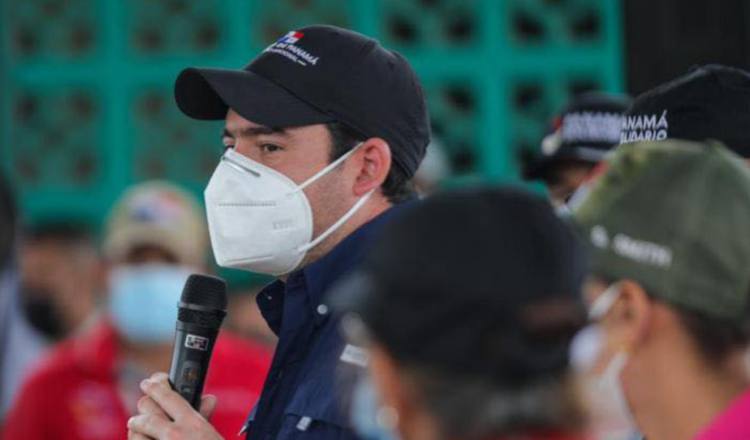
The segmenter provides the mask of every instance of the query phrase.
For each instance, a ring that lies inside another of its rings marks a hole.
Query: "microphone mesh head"
[[[227,307],[226,283],[222,278],[199,274],[193,274],[188,277],[182,293],[181,300],[184,303],[197,305],[208,308],[225,311]]]

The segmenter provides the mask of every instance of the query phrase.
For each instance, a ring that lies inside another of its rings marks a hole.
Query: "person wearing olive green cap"
[[[743,358],[750,339],[750,173],[742,159],[717,142],[698,143],[668,140],[619,146],[606,171],[573,214],[591,251],[591,276],[585,288],[590,317],[601,338],[597,358],[600,392],[615,396],[648,440],[725,439],[750,439],[750,388]]]

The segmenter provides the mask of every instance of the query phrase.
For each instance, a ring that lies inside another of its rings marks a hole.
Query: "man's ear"
[[[654,315],[654,303],[649,297],[644,288],[638,282],[631,280],[620,280],[621,300],[617,302],[613,311],[614,317],[624,326],[623,341],[627,348],[633,350],[638,346],[647,338],[652,322]]]
[[[391,169],[391,153],[390,148],[387,142],[380,138],[370,138],[363,143],[355,156],[357,165],[357,174],[353,189],[355,196],[360,197],[372,190],[380,187],[386,179]]]

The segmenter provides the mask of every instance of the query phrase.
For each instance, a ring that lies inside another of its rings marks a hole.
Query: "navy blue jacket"
[[[251,413],[243,429],[251,440],[296,439],[354,440],[358,438],[350,428],[345,399],[350,395],[355,369],[361,369],[362,365],[352,365],[343,354],[349,348],[339,332],[339,320],[324,301],[324,296],[329,287],[357,266],[364,256],[375,234],[390,215],[391,209],[353,232],[328,253],[312,264],[290,274],[286,282],[275,281],[260,292],[257,299],[262,315],[279,339],[270,370],[258,403]]]

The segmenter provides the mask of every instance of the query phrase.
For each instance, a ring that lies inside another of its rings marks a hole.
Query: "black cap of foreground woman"
[[[579,294],[586,267],[582,248],[573,230],[555,215],[548,202],[534,195],[514,189],[475,189],[437,195],[403,210],[383,230],[380,238],[360,270],[332,291],[332,304],[362,321],[363,333],[380,344],[398,361],[406,365],[432,368],[452,375],[484,378],[501,386],[516,387],[567,370],[569,342],[584,320],[585,315]]]

